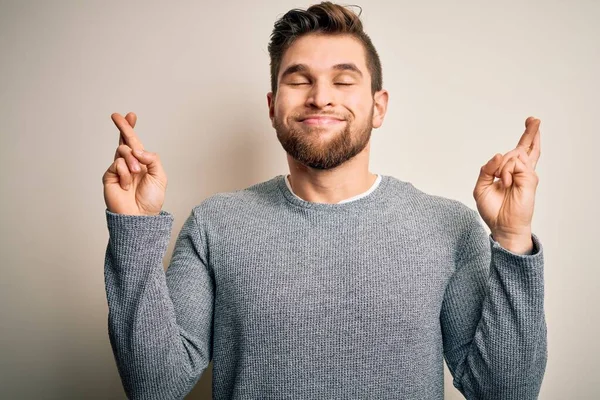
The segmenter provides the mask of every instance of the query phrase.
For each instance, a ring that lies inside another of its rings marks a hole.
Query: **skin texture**
[[[310,34],[299,38],[284,52],[278,76],[278,89],[276,95],[271,92],[267,94],[269,115],[278,138],[286,152],[290,171],[290,182],[295,193],[305,200],[323,203],[335,203],[366,191],[373,183],[377,176],[368,171],[371,129],[381,127],[387,107],[388,93],[385,89],[375,93],[371,92],[371,77],[367,67],[364,47],[359,41],[348,35],[332,35]],[[302,120],[310,116],[327,116],[340,121],[316,120]],[[288,68],[303,65],[292,74],[285,74]]]

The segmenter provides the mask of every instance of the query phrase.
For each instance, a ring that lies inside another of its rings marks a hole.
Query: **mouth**
[[[330,126],[342,123],[344,120],[337,118],[333,117],[321,116],[308,116],[310,117],[303,118],[299,120],[302,124],[310,126]]]

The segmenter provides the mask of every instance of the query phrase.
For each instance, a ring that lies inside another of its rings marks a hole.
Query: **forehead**
[[[367,73],[365,51],[361,42],[351,36],[346,35],[308,34],[296,39],[290,47],[285,51],[279,70],[280,75],[289,65],[296,64],[304,64],[314,71],[324,71],[329,70],[335,65],[349,63],[355,64],[364,74]]]

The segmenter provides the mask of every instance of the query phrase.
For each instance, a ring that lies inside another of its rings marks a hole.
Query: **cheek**
[[[363,114],[369,115],[370,109],[373,104],[373,98],[371,94],[370,89],[361,88],[355,91],[345,93],[342,100],[344,105],[351,110],[356,114],[364,115]]]
[[[298,96],[292,96],[288,93],[284,92],[280,92],[277,96],[274,106],[275,117],[285,117],[298,108],[299,105],[298,100],[299,102]],[[304,103],[300,102],[300,106]]]
[[[372,106],[372,102],[366,101],[365,97],[361,97],[357,96],[356,98],[350,99],[346,102],[346,106],[354,115],[356,119],[364,120],[370,116]]]

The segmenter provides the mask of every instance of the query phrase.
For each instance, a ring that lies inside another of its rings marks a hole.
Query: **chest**
[[[412,228],[408,225],[392,221],[366,221],[347,219],[332,227],[300,220],[295,224],[256,228],[251,226],[231,231],[219,238],[222,246],[212,246],[211,263],[215,275],[216,301],[220,309],[227,309],[240,324],[249,323],[263,325],[275,320],[280,326],[289,323],[298,329],[299,324],[313,330],[319,326],[345,326],[354,322],[353,329],[382,324],[388,327],[430,325],[437,322],[446,284],[453,270],[453,256],[450,246],[443,246],[443,237],[431,230]]]

